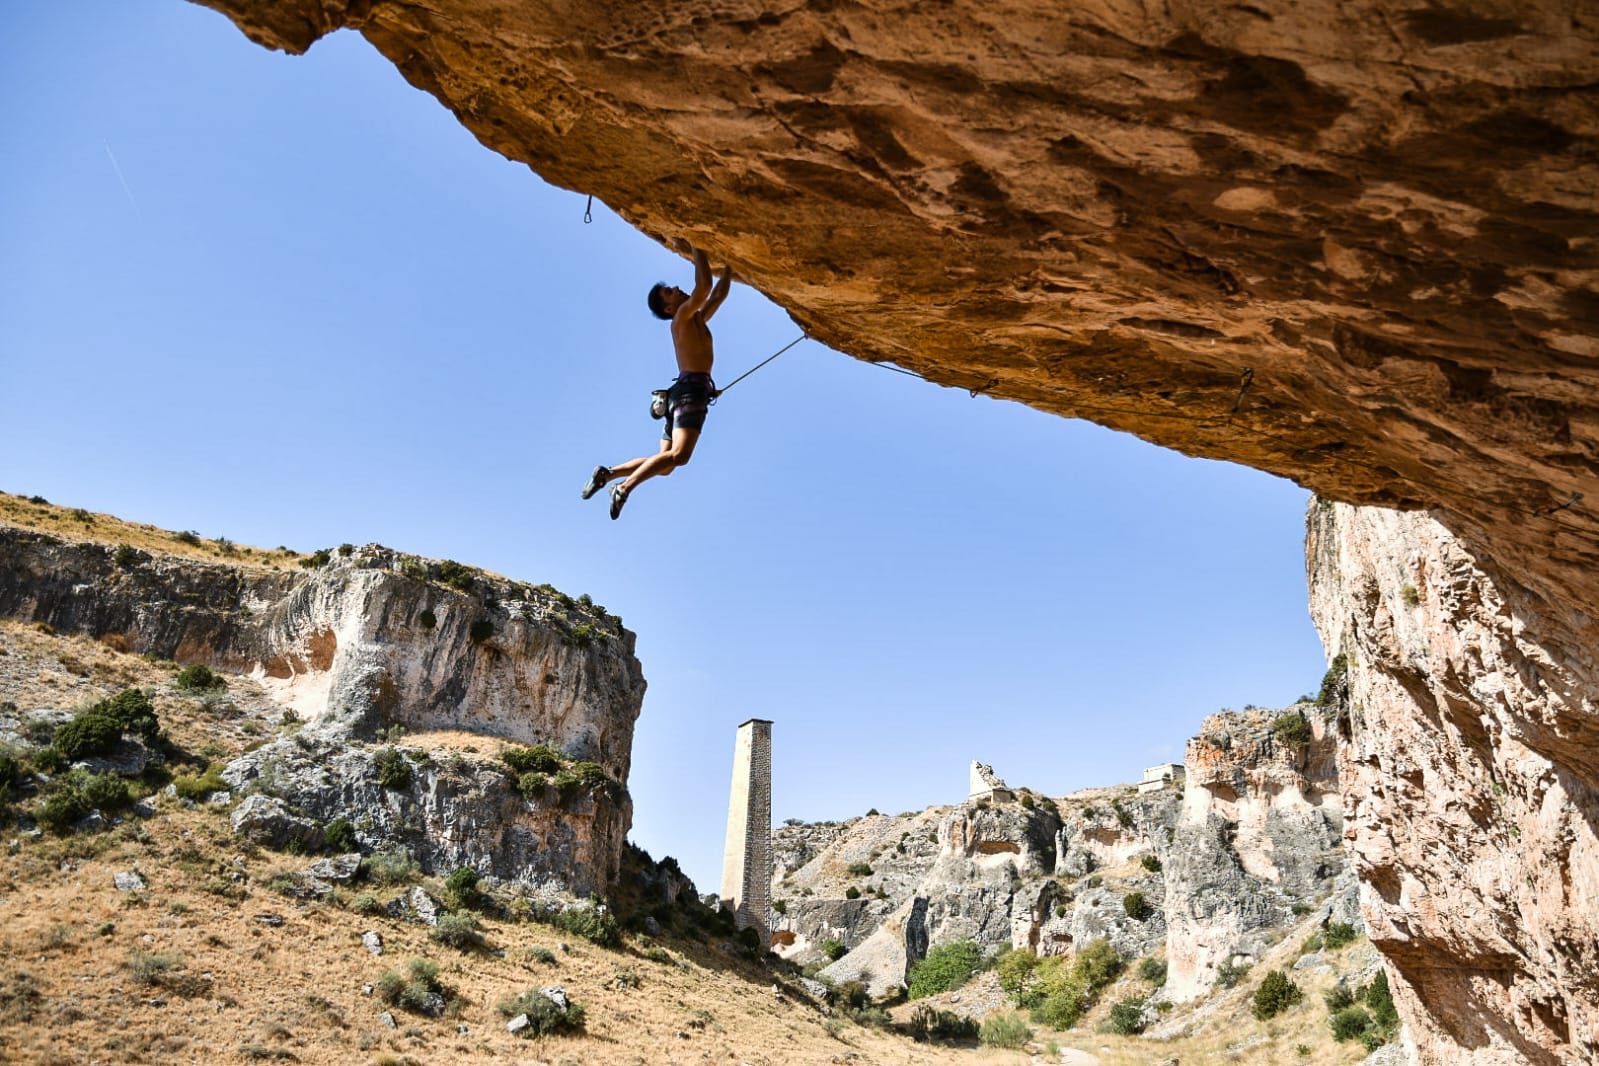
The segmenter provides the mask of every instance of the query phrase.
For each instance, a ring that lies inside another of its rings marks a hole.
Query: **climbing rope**
[[[732,387],[792,348],[803,340],[809,335],[803,331],[800,336],[735,379],[726,386],[718,389],[713,399],[718,398]]]
[[[591,193],[588,197],[583,219],[585,224],[589,224],[593,222],[592,212],[593,197]]]

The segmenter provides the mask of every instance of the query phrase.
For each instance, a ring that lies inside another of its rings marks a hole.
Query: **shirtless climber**
[[[670,322],[679,374],[667,394],[663,440],[657,454],[632,459],[613,467],[597,466],[581,492],[582,499],[588,499],[616,477],[626,479],[610,491],[610,517],[616,520],[632,490],[649,477],[664,476],[689,462],[704,423],[710,401],[717,393],[711,377],[714,345],[707,324],[728,294],[733,276],[730,265],[712,288],[712,273],[705,253],[684,244],[683,248],[692,255],[696,279],[692,293],[660,281],[648,293],[648,306],[657,317]]]

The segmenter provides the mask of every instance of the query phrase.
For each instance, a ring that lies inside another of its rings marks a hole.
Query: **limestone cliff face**
[[[1388,961],[1397,997],[1421,1064],[1590,1063],[1599,1058],[1599,722],[1594,702],[1599,686],[1599,632],[1593,620],[1519,583],[1488,577],[1466,545],[1427,515],[1328,504],[1311,506],[1309,548],[1312,612],[1328,649],[1346,655],[1350,669],[1340,782],[1369,933]]]
[[[249,676],[303,728],[234,761],[223,774],[242,803],[234,811],[235,828],[264,842],[320,847],[324,824],[337,817],[349,820],[364,851],[404,848],[429,871],[446,872],[464,865],[505,881],[584,894],[604,891],[620,870],[632,809],[626,790],[633,730],[645,689],[631,634],[603,610],[555,592],[370,546],[331,556],[315,570],[282,571],[69,541],[32,530],[0,525],[0,616],[48,623],[57,630],[113,639],[121,648]],[[529,792],[494,754],[492,739],[552,746],[568,760],[597,763],[604,780],[570,781]],[[480,753],[426,739],[437,731],[460,731],[492,738]],[[381,732],[402,737],[386,749],[362,743]],[[381,773],[380,752],[403,766]]]
[[[1342,921],[1351,918],[1352,898],[1334,888],[1348,868],[1342,849],[1342,819],[1335,757],[1337,738],[1331,731],[1329,715],[1313,704],[1302,703],[1285,712],[1255,710],[1211,715],[1187,746],[1184,800],[1167,859],[1168,993],[1176,1002],[1195,998],[1213,986],[1221,963],[1256,960],[1273,941],[1273,933],[1291,922],[1295,909],[1312,909],[1332,893],[1327,916]],[[1295,744],[1275,725],[1283,714],[1303,720],[1305,733]]]
[[[774,922],[774,947],[787,957],[810,961],[827,940],[837,940],[848,952],[822,972],[835,980],[862,980],[878,995],[905,983],[910,966],[936,945],[968,939],[991,951],[1005,945],[1045,955],[1068,955],[1091,940],[1108,939],[1127,959],[1148,955],[1159,947],[1166,933],[1163,878],[1133,860],[1164,854],[1179,802],[1175,791],[1142,796],[1132,789],[1092,790],[1055,802],[1023,790],[1004,789],[1003,800],[988,798],[893,817],[871,816],[836,825],[783,827],[774,833],[774,853],[780,857],[771,894],[785,907]],[[1151,910],[1137,918],[1129,914],[1122,900],[1135,890],[1144,894]]]
[[[204,0],[262,44],[299,53],[341,26],[356,30],[489,147],[564,187],[594,194],[654,237],[689,237],[792,313],[814,337],[859,359],[890,360],[940,382],[1103,423],[1188,453],[1245,462],[1351,502],[1430,507],[1488,564],[1572,605],[1599,600],[1599,306],[1598,17],[1585,0],[1523,0],[1517,4],[1291,0],[1229,5],[886,0],[880,3],[620,2],[509,4],[495,0]],[[1566,502],[1551,546],[1529,517]]]
[[[33,531],[0,525],[0,615],[49,623],[64,631],[118,635],[130,650],[253,676],[312,725],[340,723],[359,732],[395,724],[414,730],[463,729],[524,743],[548,743],[574,758],[599,762],[616,780],[628,779],[633,731],[645,688],[631,633],[603,613],[582,607],[551,589],[534,589],[479,573],[470,576],[471,592],[438,582],[439,566],[374,546],[334,555],[321,568],[291,572],[212,563],[141,551],[117,564],[112,546],[63,540]]]

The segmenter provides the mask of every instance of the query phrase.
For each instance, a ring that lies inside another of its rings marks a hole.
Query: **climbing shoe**
[[[580,498],[587,500],[597,493],[607,482],[611,476],[610,469],[602,465],[595,468],[590,478],[582,490]]]
[[[612,489],[610,500],[610,517],[614,520],[618,518],[627,499],[628,495],[621,484]]]

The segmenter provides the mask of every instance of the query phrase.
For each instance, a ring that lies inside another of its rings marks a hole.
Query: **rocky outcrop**
[[[1283,711],[1250,710],[1212,715],[1187,745],[1182,809],[1166,859],[1168,994],[1175,1002],[1196,998],[1214,986],[1220,965],[1253,963],[1275,942],[1277,931],[1325,901],[1348,868],[1342,849],[1343,820],[1337,788],[1336,737],[1331,731],[1329,712],[1313,703],[1302,703]],[[1347,921],[1348,902],[1328,908],[1328,916]]]
[[[1361,883],[1361,899],[1371,937],[1388,961],[1395,995],[1422,1066],[1483,1066],[1502,1063],[1577,1064],[1599,1059],[1599,945],[1593,921],[1599,910],[1599,666],[1599,626],[1518,581],[1489,577],[1466,545],[1430,516],[1322,503],[1311,507],[1309,546],[1312,612],[1327,648],[1344,656],[1348,670],[1340,786],[1348,813],[1346,834]]]
[[[604,892],[620,873],[625,835],[631,822],[632,804],[619,784],[524,795],[514,774],[499,760],[471,753],[406,745],[392,748],[349,747],[338,739],[305,731],[247,754],[229,765],[222,775],[234,792],[250,794],[232,813],[234,829],[262,843],[281,848],[292,842],[313,853],[322,846],[324,826],[338,817],[349,822],[357,843],[367,852],[403,849],[426,870],[442,875],[463,867],[528,888],[562,891],[582,896]],[[386,754],[403,762],[403,773],[383,773],[379,760]]]
[[[689,237],[796,316],[814,338],[861,359],[894,362],[936,381],[1118,428],[1187,453],[1248,463],[1353,503],[1430,507],[1481,556],[1541,592],[1581,604],[1599,600],[1598,356],[1599,173],[1591,162],[1599,120],[1599,22],[1580,0],[1529,0],[1513,5],[1274,0],[1232,6],[1020,3],[727,4],[712,11],[690,2],[507,5],[489,0],[205,0],[260,43],[298,53],[340,26],[355,29],[487,146],[561,186],[593,194],[654,237]],[[1526,515],[1567,503],[1559,551],[1547,551]]]
[[[645,687],[632,636],[615,618],[546,587],[534,588],[463,567],[451,567],[373,546],[330,554],[321,567],[293,572],[208,562],[140,551],[119,557],[114,545],[65,541],[43,533],[0,525],[0,616],[48,623],[61,631],[116,638],[128,650],[253,676],[274,696],[314,727],[337,725],[364,734],[395,724],[414,730],[456,728],[524,743],[547,743],[571,757],[600,763],[612,777],[625,782],[630,768],[632,735]]]
[[[773,948],[793,960],[815,961],[828,941],[836,941],[848,952],[821,972],[835,981],[860,980],[879,996],[905,984],[911,966],[939,944],[969,939],[989,951],[1012,947],[1044,955],[1068,955],[1091,940],[1109,940],[1127,959],[1152,954],[1165,938],[1162,877],[1140,863],[1164,852],[1180,801],[1175,791],[1140,796],[1135,789],[1092,790],[1058,801],[984,780],[981,800],[891,817],[875,815],[836,825],[788,825],[774,832],[774,853],[780,858],[772,895],[784,908],[774,919]],[[1123,901],[1134,891],[1143,895],[1147,909],[1134,915]]]
[[[0,614],[109,640],[122,649],[249,676],[274,714],[296,731],[235,760],[222,773],[238,804],[232,814],[235,831],[266,845],[312,852],[323,846],[328,822],[345,818],[363,852],[403,849],[426,870],[443,874],[461,867],[526,887],[586,894],[605,891],[619,874],[632,808],[626,789],[633,730],[645,689],[631,634],[602,609],[544,586],[533,588],[449,562],[424,560],[372,546],[316,554],[311,569],[284,571],[243,563],[233,565],[58,538],[35,531],[0,525]],[[526,785],[497,757],[426,740],[433,731],[463,731],[502,741],[549,745],[561,756],[562,771]],[[15,714],[0,717],[0,733],[24,728]]]

